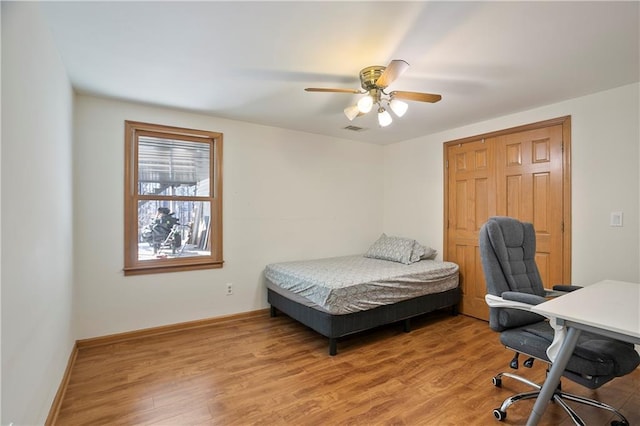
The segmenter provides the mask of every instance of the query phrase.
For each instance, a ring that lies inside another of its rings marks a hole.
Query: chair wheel
[[[507,417],[507,413],[498,408],[493,410],[494,417],[499,421],[504,421],[506,418]]]
[[[495,377],[493,377],[492,380],[493,385],[497,387],[501,387],[502,386],[502,382],[501,378]]]
[[[624,421],[615,420],[611,422],[611,426],[630,426],[628,425],[630,424],[625,421]]]

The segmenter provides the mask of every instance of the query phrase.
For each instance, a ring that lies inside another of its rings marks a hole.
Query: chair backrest
[[[493,295],[500,296],[505,292],[510,291],[526,293],[544,296],[545,292],[541,278],[535,261],[536,245],[535,231],[532,224],[519,221],[509,217],[491,217],[481,228],[479,236],[480,254],[488,293]],[[511,309],[490,308],[490,327],[497,331],[538,321],[542,319],[539,315]]]

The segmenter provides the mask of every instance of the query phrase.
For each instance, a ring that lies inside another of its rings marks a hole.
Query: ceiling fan
[[[381,66],[371,66],[361,69],[359,76],[363,90],[355,89],[327,88],[304,88],[309,92],[330,92],[360,94],[367,94],[354,105],[345,108],[344,112],[348,119],[352,120],[371,111],[373,104],[377,104],[378,120],[381,127],[385,127],[392,123],[392,118],[385,106],[392,110],[398,117],[402,117],[406,112],[409,106],[401,99],[414,101],[435,103],[442,99],[441,95],[437,94],[403,91],[393,91],[387,94],[384,90],[403,73],[410,66],[405,60],[392,60],[387,67]]]

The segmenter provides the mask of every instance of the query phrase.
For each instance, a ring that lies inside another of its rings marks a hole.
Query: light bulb
[[[408,104],[402,101],[396,99],[392,99],[389,104],[389,105],[391,109],[398,117],[402,117],[406,112],[408,108]]]
[[[378,111],[378,120],[379,124],[381,127],[385,127],[391,124],[393,120],[391,116],[385,109],[381,107]]]
[[[344,109],[344,113],[349,120],[352,121],[360,114],[360,111],[357,105],[353,105],[348,107]]]
[[[364,113],[368,113],[372,108],[373,104],[373,100],[371,96],[367,95],[362,98],[358,101],[357,106],[360,112]]]

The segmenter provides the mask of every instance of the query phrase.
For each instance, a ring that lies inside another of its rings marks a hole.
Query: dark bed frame
[[[452,308],[452,315],[457,315],[461,294],[459,287],[444,292],[426,295],[388,305],[384,305],[370,310],[340,315],[335,315],[306,306],[291,300],[269,288],[267,293],[271,317],[275,317],[278,311],[282,312],[324,336],[329,338],[329,355],[333,356],[337,354],[337,339],[344,336],[374,328],[379,326],[402,321],[405,333],[410,331],[410,318],[445,308]]]

